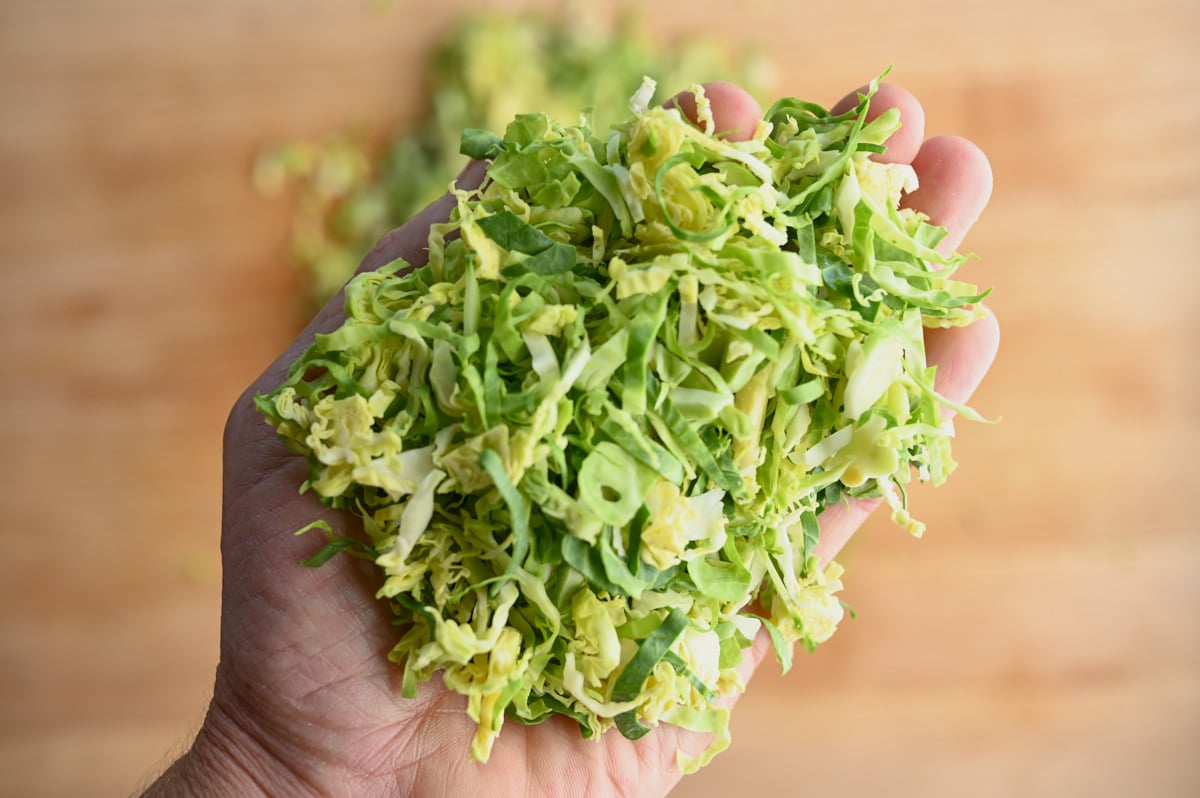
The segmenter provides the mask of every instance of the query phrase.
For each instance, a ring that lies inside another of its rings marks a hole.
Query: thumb
[[[394,261],[402,259],[415,269],[427,263],[429,231],[432,225],[447,221],[456,203],[456,197],[448,190],[443,196],[433,202],[404,224],[388,232],[364,257],[354,275],[374,270]],[[344,286],[320,310],[283,353],[265,369],[250,387],[247,394],[265,393],[280,383],[286,376],[288,369],[311,344],[317,334],[331,332],[345,320]],[[454,189],[473,189],[481,184],[487,164],[483,161],[471,161],[455,179]]]

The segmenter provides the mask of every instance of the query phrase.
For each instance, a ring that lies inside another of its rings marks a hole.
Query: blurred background
[[[1200,796],[1200,526],[1197,516],[1200,391],[1195,348],[1200,339],[1200,6],[1190,0],[1072,3],[863,2],[846,5],[695,0],[657,3],[639,14],[615,82],[645,57],[683,83],[738,74],[766,101],[788,94],[829,104],[885,69],[925,102],[928,132],[970,136],[992,157],[994,201],[964,246],[980,255],[969,276],[996,289],[990,302],[1004,326],[1001,355],[972,405],[1001,425],[959,425],[958,473],[939,491],[917,490],[913,507],[930,529],[919,542],[876,517],[845,551],[846,597],[859,616],[783,678],[767,663],[734,717],[732,748],[673,794],[682,798],[744,794],[870,796]],[[227,407],[300,328],[322,269],[336,269],[403,199],[370,187],[388,141],[456,118],[452,99],[434,106],[434,53],[483,3],[222,0],[180,5],[141,0],[6,1],[0,8],[0,432],[0,796],[128,796],[186,746],[204,715],[217,656],[220,565],[218,555],[221,432]],[[611,7],[514,2],[485,4],[508,15],[531,9],[612,32],[619,16]],[[477,69],[492,81],[530,82],[519,48]],[[434,155],[427,140],[388,150],[393,178]],[[334,224],[330,202],[348,192],[357,198]],[[715,44],[698,55],[681,49],[698,37]],[[577,54],[609,33],[573,39]]]

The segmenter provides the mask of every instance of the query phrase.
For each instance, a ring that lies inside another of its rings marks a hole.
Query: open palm
[[[506,725],[485,766],[468,760],[466,752],[476,724],[465,713],[465,699],[434,681],[422,685],[415,700],[400,699],[400,670],[385,658],[397,639],[386,604],[373,598],[379,582],[373,565],[341,556],[318,569],[297,568],[297,562],[314,553],[315,541],[293,533],[319,516],[343,534],[354,529],[353,517],[324,508],[312,494],[296,495],[307,474],[307,462],[289,453],[253,406],[253,395],[273,388],[317,332],[332,330],[341,323],[340,298],[335,298],[235,404],[226,426],[222,552],[224,572],[220,662],[211,709],[192,751],[150,790],[212,794],[446,796],[482,794],[501,796],[664,796],[680,778],[674,764],[677,750],[697,753],[707,744],[701,735],[664,725],[634,743],[614,733],[584,740],[575,722],[559,716],[537,726]],[[973,144],[951,136],[924,140],[924,113],[915,99],[901,88],[884,85],[873,99],[871,117],[896,106],[905,122],[880,158],[914,164],[922,185],[906,201],[951,231],[943,246],[956,247],[991,195],[991,173],[986,159]],[[938,389],[955,400],[965,400],[983,377],[997,348],[999,330],[990,314],[968,327],[927,333],[928,362],[938,365]],[[446,218],[451,204],[444,198],[386,237],[363,261],[364,270],[401,258],[421,264],[429,224]],[[745,135],[753,130],[761,111],[750,97],[730,83],[707,86],[718,128]],[[845,542],[878,502],[861,502],[824,513],[819,553],[828,560]],[[768,647],[760,638],[741,665],[747,680]],[[459,178],[464,185],[480,179],[478,163]],[[685,112],[691,112],[686,94],[677,99]],[[851,93],[838,110],[855,103]]]

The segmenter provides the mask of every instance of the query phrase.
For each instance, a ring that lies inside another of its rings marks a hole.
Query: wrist
[[[142,798],[213,798],[220,796],[243,798],[280,795],[299,796],[314,794],[313,789],[275,759],[247,733],[214,701],[210,707],[203,724],[189,750],[178,759],[142,794]]]

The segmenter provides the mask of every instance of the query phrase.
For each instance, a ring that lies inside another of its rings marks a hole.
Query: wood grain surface
[[[841,3],[661,2],[645,14],[646,29],[665,39],[702,34],[756,47],[777,66],[776,92],[831,102],[884,68],[925,101],[929,132],[968,135],[990,155],[996,177],[993,204],[965,245],[980,255],[971,276],[996,288],[991,303],[1003,325],[1003,350],[974,405],[1001,425],[960,425],[956,454],[962,467],[946,487],[914,497],[930,532],[918,543],[877,517],[845,551],[847,597],[859,616],[784,678],[764,665],[734,718],[734,746],[674,795],[1001,796],[1200,796],[1200,525],[1197,521],[1200,391],[1195,352],[1200,339],[1200,6],[1192,2]],[[217,654],[220,433],[229,404],[299,328],[303,282],[284,259],[289,207],[254,193],[247,176],[256,151],[279,138],[327,135],[355,124],[380,133],[415,121],[424,110],[421,65],[435,39],[476,5],[460,0],[436,4],[249,0],[174,5],[145,0],[8,1],[0,5],[0,441],[0,633],[0,796],[126,796],[190,741],[208,700]]]

